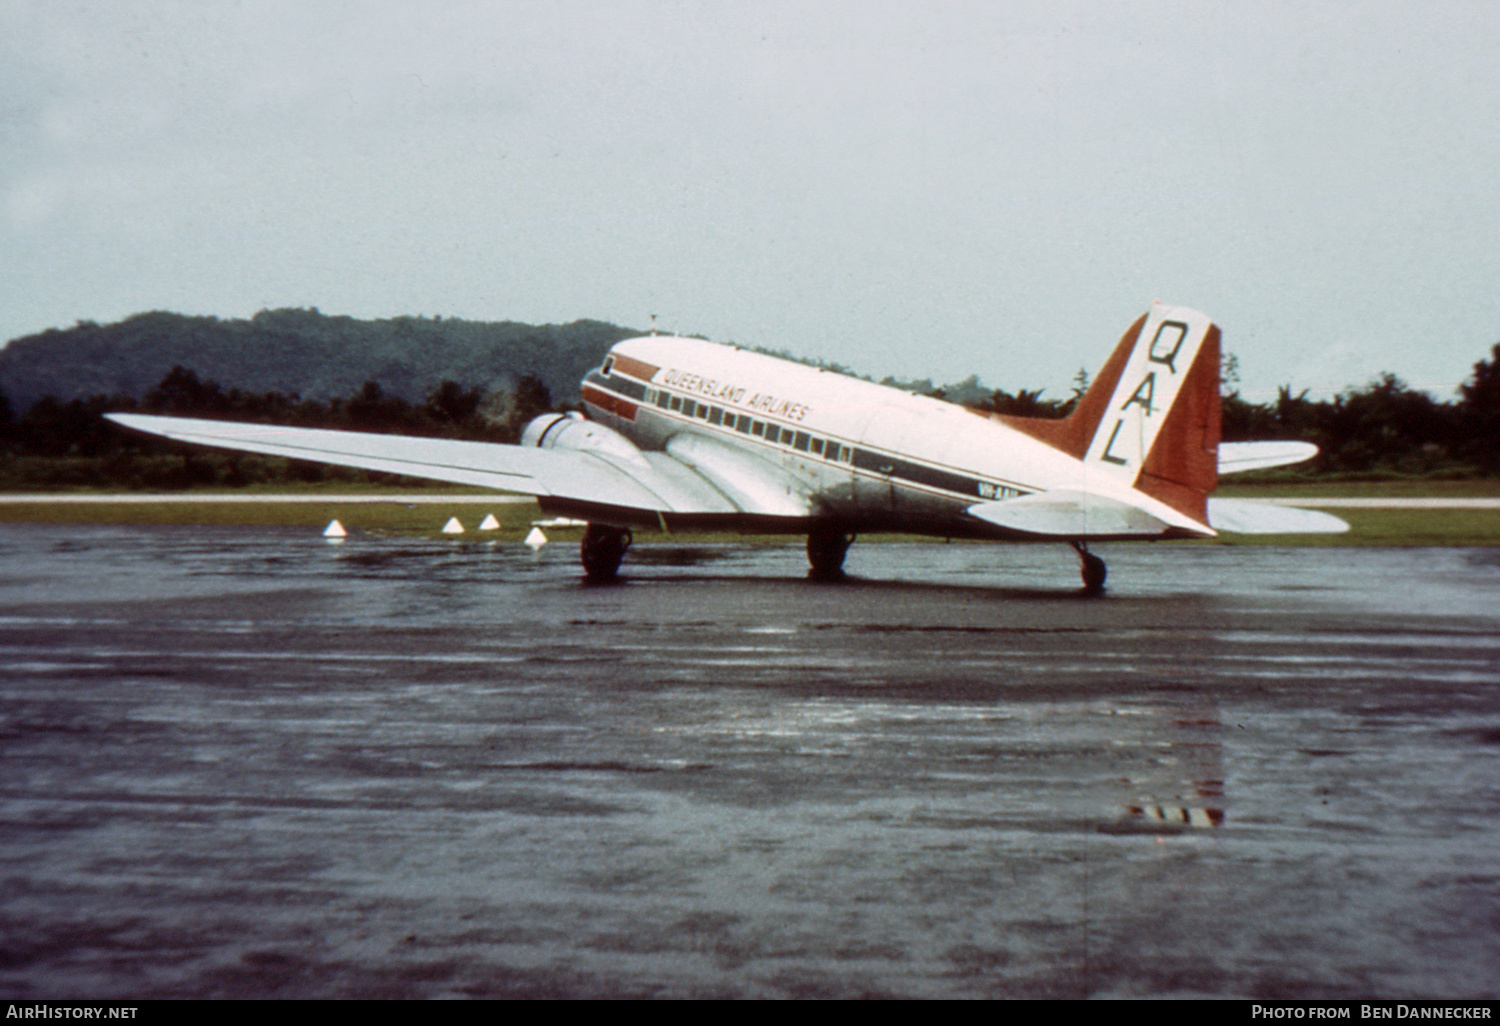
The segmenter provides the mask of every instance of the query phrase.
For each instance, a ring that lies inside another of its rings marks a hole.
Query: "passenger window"
[[[812,438],[811,443],[810,450],[812,454],[821,457],[824,452],[824,440],[820,438]]]
[[[723,412],[721,408],[715,407],[710,407],[708,418],[710,424],[719,425],[723,422]]]
[[[739,415],[735,428],[739,432],[748,434],[750,432],[751,418],[745,415]]]
[[[796,432],[794,436],[794,447],[798,450],[805,452],[809,451],[809,447],[810,439],[808,434],[804,432]]]
[[[677,412],[682,410],[682,399],[675,395],[670,397],[669,403],[669,407],[672,411]]]

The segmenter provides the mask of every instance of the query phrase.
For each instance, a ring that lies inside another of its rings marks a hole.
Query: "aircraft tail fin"
[[[1156,304],[1128,330],[1080,402],[1067,418],[1054,420],[1001,416],[1004,423],[1084,461],[1091,476],[1100,475],[1112,484],[1138,490],[1201,524],[1208,524],[1207,499],[1217,485],[1221,414],[1219,390],[1220,331],[1206,316],[1190,309]]]

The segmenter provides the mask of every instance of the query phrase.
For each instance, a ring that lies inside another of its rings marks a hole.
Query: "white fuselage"
[[[963,515],[970,505],[1050,490],[1083,487],[1085,467],[1081,461],[986,416],[942,401],[726,345],[676,337],[646,337],[617,343],[605,365],[584,379],[584,397],[589,416],[624,435],[643,451],[664,451],[695,466],[747,509],[768,514],[833,517],[858,530],[897,530],[940,535],[1004,535]]]

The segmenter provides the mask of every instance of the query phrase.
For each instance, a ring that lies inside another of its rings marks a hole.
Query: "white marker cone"
[[[464,528],[460,521],[455,517],[451,517],[441,530],[446,534],[460,534],[464,532]]]
[[[534,526],[523,542],[534,549],[538,548],[548,543],[548,540],[540,528]]]
[[[496,530],[501,526],[493,514],[488,514],[479,526],[478,530],[485,531]]]
[[[343,539],[347,534],[346,530],[339,520],[335,519],[330,521],[323,532],[323,537],[333,539]]]

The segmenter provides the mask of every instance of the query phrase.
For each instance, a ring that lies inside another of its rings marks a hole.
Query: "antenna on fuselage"
[[[657,335],[656,324],[657,315],[653,313],[649,315],[651,323],[650,335],[654,337]]]

